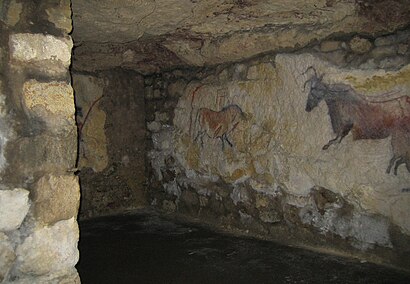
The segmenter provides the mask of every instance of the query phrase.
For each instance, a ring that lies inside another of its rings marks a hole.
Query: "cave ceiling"
[[[208,66],[239,61],[262,54],[267,54],[287,50],[295,50],[327,38],[348,36],[354,34],[371,37],[377,35],[389,33],[406,27],[410,24],[410,7],[408,0],[276,0],[138,0],[72,0],[73,20],[74,29],[72,34],[75,44],[73,66],[74,70],[90,72],[118,67],[135,70],[141,73],[146,74],[183,66]]]

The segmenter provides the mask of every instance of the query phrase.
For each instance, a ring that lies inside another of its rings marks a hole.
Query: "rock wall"
[[[128,72],[117,69],[109,71],[93,74],[73,74],[73,84],[76,95],[77,119],[80,137],[78,165],[82,194],[80,216],[84,218],[121,212],[125,210],[146,206],[145,187],[146,180],[145,173],[145,106],[143,92],[143,78],[132,71]]]
[[[77,132],[74,115],[75,111],[74,100],[69,71],[71,60],[72,41],[69,35],[71,31],[71,9],[69,0],[53,1],[23,1],[5,0],[0,5],[0,195],[0,283],[79,283],[80,279],[75,267],[79,257],[77,246],[79,235],[76,219],[78,210],[80,193],[78,179],[73,173],[76,158]]]
[[[410,180],[410,98],[409,31],[404,31],[385,37],[370,39],[357,36],[347,40],[329,40],[294,54],[279,54],[214,69],[197,72],[179,70],[146,79],[147,121],[151,148],[148,154],[150,162],[150,193],[151,203],[167,211],[181,212],[230,229],[236,229],[285,242],[318,248],[410,268],[407,242],[410,236],[409,194]],[[334,143],[328,143],[336,137]]]

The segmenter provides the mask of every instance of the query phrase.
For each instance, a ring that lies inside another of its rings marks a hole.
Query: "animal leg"
[[[225,141],[230,145],[228,146],[233,147],[233,145],[229,140],[226,134],[223,135],[223,139],[225,139]]]
[[[388,174],[390,173],[393,166],[395,165],[396,161],[399,157],[395,156],[393,156],[389,162],[388,168],[386,169],[386,173]]]
[[[322,149],[325,150],[327,150],[331,144],[340,143],[343,139],[350,131],[353,127],[353,123],[352,123],[344,126],[344,127],[336,137],[328,142],[326,145],[324,145]]]
[[[194,140],[196,143],[199,137],[200,139],[200,144],[202,148],[203,146],[203,140],[204,132],[199,131],[197,135]]]
[[[405,163],[406,165],[406,167],[409,173],[410,173],[410,159],[408,158],[407,158]]]
[[[224,151],[224,139],[222,135],[221,137],[219,137],[221,141],[222,145],[222,151]]]

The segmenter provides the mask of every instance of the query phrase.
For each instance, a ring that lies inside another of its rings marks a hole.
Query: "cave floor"
[[[198,225],[176,221],[153,212],[144,211],[138,213],[98,218],[80,222],[80,260],[77,266],[83,284],[100,283],[344,283],[410,283],[410,274],[369,263],[316,253],[311,251],[281,245],[271,242],[223,234]]]

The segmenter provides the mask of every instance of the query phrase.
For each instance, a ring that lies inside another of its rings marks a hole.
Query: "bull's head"
[[[304,89],[306,89],[306,86],[309,85],[309,92],[305,110],[308,112],[312,111],[320,102],[322,100],[323,100],[327,92],[327,88],[325,84],[322,82],[323,76],[323,74],[319,76],[318,76],[316,71],[313,66],[311,66],[302,74],[305,74],[311,70],[315,73],[306,81],[304,85]]]

